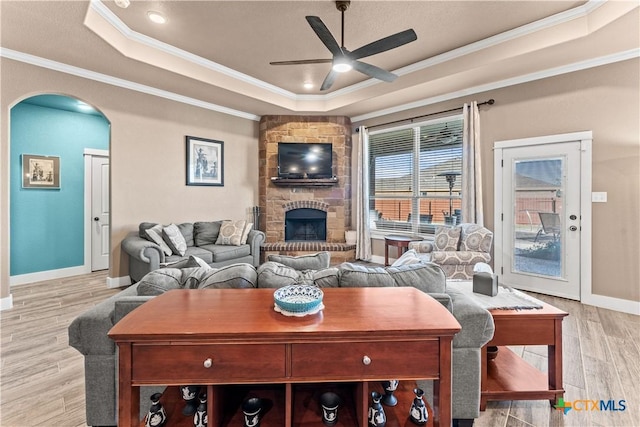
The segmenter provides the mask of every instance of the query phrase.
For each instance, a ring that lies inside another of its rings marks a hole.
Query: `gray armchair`
[[[472,280],[474,265],[480,262],[487,263],[491,261],[491,250],[493,233],[485,227],[470,223],[463,223],[455,227],[437,227],[434,241],[421,241],[409,243],[409,249],[414,249],[423,260],[433,262],[441,266],[448,279]]]

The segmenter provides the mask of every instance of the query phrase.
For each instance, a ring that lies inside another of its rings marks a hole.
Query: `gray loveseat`
[[[245,243],[233,242],[234,244],[217,244],[221,227],[224,221],[202,221],[198,222],[177,224],[178,230],[186,245],[186,249],[182,255],[172,245],[166,234],[162,234],[161,226],[155,223],[146,222],[140,223],[138,231],[129,233],[123,240],[121,244],[122,250],[129,256],[129,275],[133,283],[139,281],[145,274],[163,267],[183,267],[187,259],[191,256],[195,256],[204,261],[211,267],[219,267],[236,263],[248,263],[258,267],[260,260],[260,248],[266,239],[263,232],[251,229],[248,233]],[[147,230],[155,227],[160,227],[163,242],[157,243],[147,234]]]
[[[479,414],[480,390],[480,349],[493,337],[494,325],[490,313],[456,290],[446,288],[445,275],[440,267],[431,263],[405,265],[397,267],[370,267],[356,264],[344,263],[337,267],[328,267],[328,254],[321,264],[327,268],[313,269],[302,269],[310,261],[314,268],[318,266],[318,257],[288,259],[280,256],[278,260],[290,265],[270,261],[256,268],[249,264],[235,264],[216,269],[207,267],[165,268],[149,273],[137,283],[97,305],[74,320],[69,327],[69,343],[84,355],[85,363],[86,413],[88,425],[116,425],[117,401],[116,391],[117,377],[117,356],[115,343],[107,337],[108,331],[124,316],[149,299],[170,289],[209,288],[276,288],[295,283],[308,283],[323,287],[392,286],[413,286],[429,294],[447,307],[462,326],[462,330],[454,337],[452,357],[453,369],[452,395],[453,417],[470,425]],[[141,387],[141,417],[150,395],[159,390],[148,387]],[[432,389],[429,384],[424,384],[427,391]]]

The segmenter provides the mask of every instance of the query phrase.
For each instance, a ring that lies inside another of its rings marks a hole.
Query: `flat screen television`
[[[288,143],[280,142],[278,145],[278,178],[332,178],[332,143]]]

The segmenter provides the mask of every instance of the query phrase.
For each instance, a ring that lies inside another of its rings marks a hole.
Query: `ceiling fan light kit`
[[[389,83],[396,79],[397,75],[373,65],[358,61],[360,59],[390,50],[411,42],[417,40],[417,35],[413,29],[406,30],[378,40],[352,51],[347,50],[344,45],[344,13],[350,5],[350,1],[336,1],[336,7],[341,13],[341,44],[338,43],[321,19],[316,16],[306,16],[306,20],[318,37],[332,54],[332,59],[315,59],[284,61],[271,62],[270,65],[291,65],[325,63],[331,62],[333,65],[320,88],[321,91],[327,90],[333,85],[338,73],[343,73],[353,69],[366,75]]]
[[[347,72],[353,69],[353,67],[350,63],[346,58],[337,58],[333,63],[332,69],[335,71],[340,73]]]

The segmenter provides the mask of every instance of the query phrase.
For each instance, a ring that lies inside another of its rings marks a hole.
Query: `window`
[[[370,202],[372,229],[384,232],[394,232],[401,231],[411,233],[432,234],[438,225],[452,225],[461,220],[462,135],[463,121],[461,115],[403,127],[373,132],[369,134],[369,162]]]

